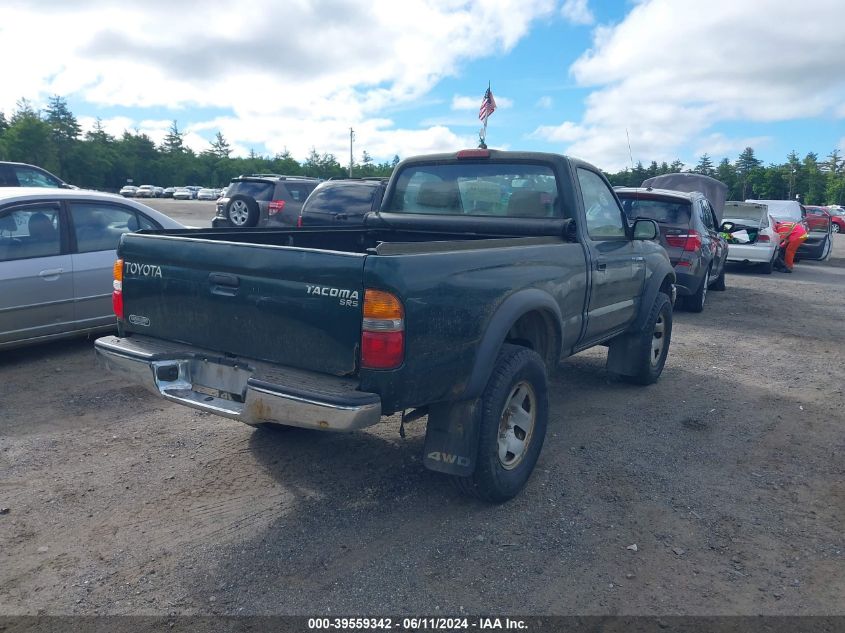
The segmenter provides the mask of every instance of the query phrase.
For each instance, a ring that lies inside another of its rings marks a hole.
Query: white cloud
[[[588,5],[588,0],[565,0],[561,9],[561,15],[568,21],[576,25],[589,25],[594,23],[595,19],[593,14]]]
[[[478,97],[458,95],[454,95],[452,101],[451,110],[473,110],[478,111],[481,105],[484,94]],[[509,98],[503,96],[499,96],[494,93],[494,99],[496,103],[497,109],[506,109],[513,106],[513,101]]]
[[[550,109],[553,105],[553,101],[552,97],[548,96],[542,96],[536,101],[535,107],[543,109]]]
[[[730,138],[720,133],[713,133],[699,140],[699,144],[694,151],[694,154],[697,158],[706,153],[712,158],[717,160],[722,157],[735,155],[741,152],[747,147],[751,147],[755,149],[759,149],[772,142],[772,137],[766,136]]]
[[[810,0],[800,3],[782,1],[768,3],[764,12],[754,3],[731,0],[710,0],[704,10],[697,0],[644,0],[636,4],[620,24],[595,28],[593,46],[569,68],[578,85],[595,88],[586,100],[582,121],[538,127],[535,136],[572,143],[565,150],[613,171],[629,164],[626,129],[630,136],[634,159],[670,161],[696,146],[705,146],[712,126],[720,121],[743,120],[770,122],[835,114],[845,92],[845,75],[841,71],[841,46],[830,34],[830,26],[845,20],[845,7],[840,0]]]
[[[374,125],[385,109],[415,103],[441,79],[455,74],[463,63],[484,56],[508,53],[527,32],[534,20],[554,13],[555,0],[502,0],[490,3],[443,0],[376,0],[366,3],[347,0],[276,2],[269,0],[243,0],[235,6],[226,0],[175,2],[160,0],[126,4],[100,0],[72,4],[63,0],[7,0],[0,9],[0,58],[26,59],[26,63],[5,65],[0,90],[0,111],[10,112],[21,95],[41,104],[53,92],[101,107],[153,108],[184,109],[189,114],[197,106],[232,112],[230,142],[243,147],[262,142],[266,124],[278,135],[298,139],[300,131],[355,127],[379,129],[387,135],[389,127]],[[408,154],[418,136],[431,131],[441,144],[449,137],[437,128],[426,130],[391,130],[394,139],[410,143],[390,150]],[[180,124],[197,123],[179,116]],[[317,137],[310,144],[322,150]],[[298,140],[287,141],[292,152]]]

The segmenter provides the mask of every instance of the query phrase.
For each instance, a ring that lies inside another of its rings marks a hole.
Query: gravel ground
[[[78,340],[7,352],[0,356],[0,509],[0,574],[0,614],[456,614],[488,612],[527,614],[845,614],[845,459],[845,393],[845,237],[837,236],[834,257],[824,264],[802,262],[794,275],[762,275],[741,267],[730,270],[727,292],[710,292],[704,314],[677,313],[672,347],[662,381],[649,388],[633,387],[608,378],[602,347],[566,360],[551,383],[551,420],[540,463],[522,496],[494,507],[460,497],[440,476],[421,467],[423,423],[414,423],[402,440],[396,418],[352,435],[262,431],[165,402],[96,369],[91,341]]]

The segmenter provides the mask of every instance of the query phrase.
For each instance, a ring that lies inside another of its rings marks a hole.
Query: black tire
[[[688,312],[701,313],[704,309],[709,282],[710,274],[710,270],[708,267],[699,287],[695,293],[684,298],[684,307]]]
[[[776,249],[770,261],[766,263],[760,264],[760,273],[770,275],[773,271],[775,262],[777,258],[777,251]]]
[[[490,502],[501,503],[516,496],[526,484],[534,468],[543,445],[548,419],[548,392],[546,370],[541,357],[531,349],[505,343],[499,353],[495,366],[481,397],[478,448],[475,471],[470,477],[453,477],[455,484],[462,493]],[[524,425],[533,424],[533,428],[525,429],[510,411],[509,403],[534,419],[525,421]],[[514,440],[522,444],[520,454],[504,449],[509,431]],[[506,426],[505,435],[500,432],[501,426]],[[521,388],[526,391],[519,402]],[[500,447],[505,454],[504,459],[500,457]]]
[[[656,383],[659,379],[665,365],[671,341],[673,311],[670,297],[661,291],[657,296],[649,314],[646,323],[641,332],[629,335],[638,337],[635,365],[637,369],[636,373],[631,375],[621,375],[622,379],[633,384],[648,385]]]
[[[711,289],[715,291],[726,291],[726,286],[725,271],[723,266],[722,272],[716,279],[711,285]]]
[[[231,198],[227,204],[225,212],[226,219],[233,227],[242,228],[255,227],[259,218],[259,208],[257,203],[252,197],[241,195],[236,195]]]

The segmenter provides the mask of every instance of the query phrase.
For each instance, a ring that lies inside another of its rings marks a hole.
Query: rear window
[[[379,188],[379,186],[351,185],[328,186],[317,190],[304,207],[302,211],[303,215],[310,213],[325,213],[334,215],[338,213],[347,213],[351,215],[361,215],[372,210],[374,197]]]
[[[427,214],[456,214],[509,217],[558,217],[562,215],[558,198],[557,180],[550,166],[525,163],[514,164],[486,162],[430,165],[410,165],[400,172],[390,200],[382,207],[392,212]]]
[[[768,216],[767,208],[762,206],[742,205],[735,205],[727,203],[724,209],[723,215],[726,219],[746,221],[758,224],[763,220],[764,216]]]
[[[229,197],[236,195],[242,195],[251,197],[259,201],[271,201],[274,188],[274,183],[257,181],[237,181],[230,184],[227,193]]]
[[[637,218],[643,218],[655,220],[660,224],[684,226],[689,226],[691,214],[691,206],[690,202],[639,198],[619,197],[626,215],[631,221]]]

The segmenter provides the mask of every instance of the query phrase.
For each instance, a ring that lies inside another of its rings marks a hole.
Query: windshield
[[[550,166],[525,163],[512,164],[486,162],[430,165],[420,164],[410,165],[400,173],[392,197],[383,207],[386,211],[404,213],[548,218],[562,216],[557,191],[557,181]]]
[[[637,197],[630,197],[620,194],[619,196],[627,217],[631,221],[637,218],[644,218],[654,220],[661,224],[675,226],[686,226],[690,223],[691,203],[684,201]]]

